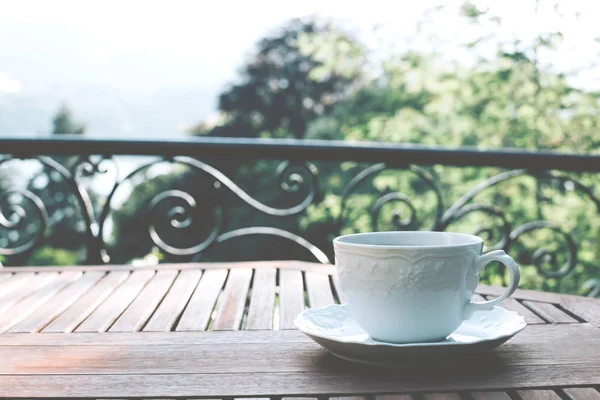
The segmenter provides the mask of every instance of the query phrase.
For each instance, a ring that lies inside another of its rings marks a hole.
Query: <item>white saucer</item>
[[[516,313],[497,306],[491,309],[477,311],[455,331],[443,341],[426,343],[397,344],[376,341],[368,336],[352,317],[346,304],[307,309],[299,314],[293,322],[297,328],[337,357],[354,362],[388,366],[415,362],[421,360],[439,359],[449,354],[460,354],[483,350],[490,350],[500,345],[524,329],[526,325],[524,318]]]

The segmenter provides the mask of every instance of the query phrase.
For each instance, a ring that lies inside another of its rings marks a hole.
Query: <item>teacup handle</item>
[[[510,277],[509,284],[504,293],[500,296],[494,299],[487,301],[478,303],[470,302],[467,306],[467,314],[474,311],[484,309],[489,309],[500,303],[513,294],[518,286],[520,278],[520,272],[518,266],[515,261],[502,250],[497,250],[478,256],[475,267],[477,271],[482,271],[488,263],[495,261],[499,261],[508,269]]]

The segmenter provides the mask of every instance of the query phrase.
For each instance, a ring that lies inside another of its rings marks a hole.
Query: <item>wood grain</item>
[[[2,275],[9,277],[0,282],[0,299],[5,296],[8,296],[11,292],[16,290],[24,284],[30,279],[35,276],[34,272],[21,272],[13,275],[7,274]]]
[[[379,395],[381,396],[376,396],[376,400],[414,400],[413,396],[409,395]]]
[[[106,275],[88,292],[75,302],[41,331],[44,332],[71,332],[112,293],[114,289],[124,281],[130,275],[130,271],[114,271]]]
[[[66,271],[61,273],[49,283],[27,296],[21,301],[0,315],[0,332],[5,332],[21,321],[45,303],[68,284],[78,278],[83,274],[79,271]]]
[[[207,270],[212,269],[252,268],[257,269],[268,268],[276,268],[286,270],[294,270],[323,272],[335,276],[335,266],[327,264],[322,264],[299,261],[292,261],[284,260],[282,261],[242,262],[230,263],[192,263],[170,264],[161,264],[160,269],[174,269],[178,270],[197,269]],[[40,272],[72,270],[75,268],[82,271],[95,271],[134,270],[155,269],[155,266],[110,265],[105,265],[101,266],[64,266],[58,267],[54,266],[44,267],[4,267],[1,272],[8,273],[29,273]],[[513,296],[519,299],[538,301],[553,303],[560,303],[566,298],[578,299],[578,296],[563,295],[552,293],[518,289]],[[505,288],[479,284],[476,292],[485,295],[500,296],[505,290]]]
[[[15,334],[7,333],[2,335],[1,346],[121,346],[144,346],[155,347],[174,344],[193,346],[198,345],[259,343],[307,343],[312,344],[312,340],[302,333],[295,330],[271,331],[262,330],[260,331],[215,331],[199,334],[195,332],[133,332],[106,334],[77,333],[66,335],[61,333],[29,334]],[[543,346],[537,342],[542,340],[551,341],[560,336],[565,337],[582,339],[581,345],[596,345],[600,338],[590,339],[598,335],[599,330],[590,324],[582,323],[581,324],[539,325],[532,325],[490,354],[495,354],[499,352],[508,352],[512,348],[517,352],[530,345]],[[545,343],[544,346],[551,352],[556,343]]]
[[[508,310],[516,312],[520,315],[524,317],[526,322],[529,324],[542,324],[546,322],[528,308],[520,303],[513,297],[509,297],[500,304],[500,306]],[[491,296],[487,298],[494,298]]]
[[[197,269],[205,270],[216,269],[225,269],[248,268],[255,269],[270,268],[325,272],[329,274],[335,274],[335,267],[329,264],[322,264],[302,261],[288,260],[279,260],[281,261],[239,262],[189,263],[165,264],[160,264],[160,269],[174,269],[178,270]],[[13,273],[57,272],[76,269],[84,271],[103,271],[126,270],[132,271],[137,270],[155,270],[156,266],[152,265],[148,266],[143,265],[139,266],[127,265],[101,265],[99,266],[71,266],[17,267],[3,267],[2,272],[9,273]]]
[[[335,266],[327,264],[322,264],[299,261],[285,261],[240,262],[232,263],[197,263],[163,264],[159,265],[161,269],[174,269],[178,270],[199,269],[205,270],[218,269],[252,268],[257,269],[268,268],[276,268],[284,270],[294,270],[324,272],[333,276],[336,274]],[[149,269],[154,270],[155,266],[110,265],[109,265],[101,266],[64,266],[58,267],[54,266],[44,267],[5,267],[1,270],[6,273],[28,273],[73,270],[75,268],[82,271],[128,271]],[[560,294],[518,289],[513,296],[519,299],[539,301],[551,303],[560,303],[566,298],[571,297],[575,300],[579,296],[560,295]],[[500,296],[506,288],[484,285],[480,284],[477,288],[477,293],[485,295]]]
[[[584,320],[600,328],[600,300],[596,299],[570,296],[565,296],[561,304],[565,309],[580,317]]]
[[[520,299],[544,302],[551,303],[560,303],[562,300],[564,295],[553,293],[529,290],[517,289],[513,295],[513,297]],[[490,295],[496,297],[500,296],[505,292],[506,288],[502,287],[479,284],[476,289],[476,292],[483,295]]]
[[[234,398],[234,400],[270,400],[270,398],[268,397],[246,397],[242,398]]]
[[[139,332],[128,335],[137,335],[138,345],[106,344],[110,336],[120,336],[120,333],[106,334],[83,334],[63,335],[60,343],[52,344],[40,334],[21,334],[21,336],[33,336],[29,344],[7,344],[8,338],[0,343],[0,374],[131,374],[196,373],[201,374],[283,372],[343,372],[357,375],[385,373],[386,370],[344,362],[328,354],[322,347],[311,341],[294,339],[293,333],[301,337],[299,332],[284,332],[251,331],[231,332],[227,337],[216,331],[196,334],[195,344],[180,340],[178,334],[170,334],[171,341],[157,344],[150,339],[148,333]],[[424,367],[413,364],[399,371],[420,375],[427,371],[443,373],[458,373],[481,378],[480,373],[500,372],[519,366],[528,366],[533,371],[542,366],[552,365],[564,367],[564,373],[576,365],[596,365],[600,352],[600,336],[597,329],[587,324],[566,324],[562,325],[533,325],[493,352],[485,352],[474,355],[464,354],[461,359],[461,368],[456,371],[456,360],[446,357],[429,361]],[[557,344],[565,337],[572,338],[573,345]],[[74,336],[87,339],[86,345],[76,345],[77,340]],[[238,342],[230,340],[237,337]],[[223,336],[231,339],[222,340]]]
[[[254,277],[252,287],[252,293],[250,301],[247,324],[246,329],[252,330],[267,329],[269,330],[273,328],[273,317],[275,301],[276,277],[276,269],[259,269],[254,272]]]
[[[21,333],[34,332],[38,332],[70,306],[84,293],[100,280],[105,274],[104,272],[97,271],[84,273],[82,277],[72,282],[65,288],[20,322],[10,329],[10,332],[17,332]]]
[[[329,400],[365,400],[365,397],[359,396],[345,396],[339,397],[330,397]]]
[[[600,301],[572,296],[518,290],[503,306],[523,314],[531,325],[495,351],[460,360],[461,368],[450,358],[429,364],[426,373],[418,368],[400,369],[382,369],[347,363],[332,356],[301,333],[290,329],[294,318],[306,306],[302,270],[306,277],[306,298],[311,306],[330,304],[336,297],[340,299],[337,276],[327,277],[333,267],[306,263],[278,263],[190,264],[183,268],[167,267],[152,278],[156,268],[106,267],[95,269],[68,268],[69,272],[88,271],[76,281],[60,282],[62,269],[44,269],[43,273],[34,275],[35,269],[23,270],[0,281],[8,289],[0,294],[0,307],[5,300],[4,313],[0,313],[0,328],[10,325],[15,332],[38,332],[41,328],[44,334],[4,333],[0,342],[0,396],[12,397],[155,398],[189,398],[201,396],[216,398],[249,397],[312,396],[362,400],[374,397],[357,397],[356,393],[374,395],[383,400],[412,400],[411,393],[422,395],[426,400],[457,399],[458,392],[477,400],[510,400],[507,391],[517,390],[522,400],[556,400],[569,397],[573,400],[597,400],[600,393],[593,386],[600,385],[597,362],[600,356]],[[70,331],[87,318],[86,322],[104,308],[104,316],[115,315],[106,324],[119,331],[119,324],[138,330],[152,316],[144,328],[166,331],[175,328],[181,332],[45,333]],[[271,332],[276,291],[274,266],[280,266],[279,289],[280,324],[284,331]],[[238,329],[246,308],[248,312],[246,327],[257,331],[184,332],[207,329],[213,310],[218,313],[213,325],[218,329]],[[133,275],[150,274],[149,281],[133,286],[133,295],[122,289]],[[494,296],[504,289],[482,286],[477,291],[487,296]],[[557,388],[571,386],[557,391],[540,389],[546,387]],[[248,288],[255,268],[251,294]],[[582,323],[570,313],[591,323]],[[554,324],[544,323],[538,314]],[[525,306],[515,298],[525,299]],[[159,283],[165,275],[167,283]],[[112,271],[103,278],[104,271]]]
[[[569,388],[563,389],[564,393],[572,400],[600,400],[600,392],[594,388],[589,387],[585,388]]]
[[[110,328],[109,332],[116,332],[139,331],[148,320],[172,284],[177,274],[176,270],[159,270],[151,280],[146,285],[135,299]]]
[[[176,327],[176,331],[203,331],[207,329],[216,302],[228,274],[228,270],[224,269],[215,269],[213,270],[206,270],[203,275]]]
[[[487,392],[475,392],[471,393],[473,400],[511,400],[510,396],[505,392],[495,391],[491,391]]]
[[[239,330],[244,312],[251,280],[252,279],[253,269],[247,269],[235,269],[230,271],[222,296],[220,298],[216,308],[216,316],[212,330]]]
[[[25,279],[21,279],[21,275],[17,274],[7,281],[3,282],[9,284],[9,286],[4,288],[0,293],[0,314],[4,312],[19,301],[40,288],[57,278],[59,274],[56,272],[40,272],[40,273],[30,276],[26,274]]]
[[[141,271],[135,271],[84,321],[76,328],[76,332],[103,332],[107,330],[136,297],[148,282],[155,274],[155,270],[143,270]]]
[[[334,299],[328,274],[309,271],[305,272],[306,288],[310,307],[323,307],[334,303]]]
[[[455,393],[439,393],[427,394],[427,393],[422,396],[426,400],[461,400],[461,398],[459,394]]]
[[[436,371],[426,374],[417,374],[413,371],[394,372],[390,371],[375,375],[366,373],[360,374],[350,371],[288,373],[269,371],[255,373],[167,374],[155,374],[150,378],[147,374],[38,375],[34,379],[29,375],[0,375],[0,397],[48,397],[63,398],[67,397],[92,398],[186,397],[263,396],[284,396],[292,393],[296,396],[326,393],[340,396],[367,393],[428,392],[434,388],[439,391],[482,390],[489,388],[527,388],[568,385],[583,385],[598,378],[592,364],[576,364],[567,366],[556,364],[539,366],[517,366],[510,368],[487,370],[482,369],[475,375],[459,368],[443,373]]]
[[[552,304],[539,302],[529,301],[524,301],[523,304],[532,310],[543,318],[549,322],[554,323],[575,323],[579,322],[579,321],[561,310]]]
[[[127,332],[110,334],[90,333],[74,333],[67,335],[62,333],[26,334],[15,334],[7,333],[2,335],[1,346],[148,346],[152,347],[176,344],[190,346],[220,344],[249,344],[272,343],[276,341],[284,343],[312,343],[312,340],[302,333],[296,330],[272,331],[260,330],[262,331],[252,331],[250,335],[239,331],[210,331],[210,333],[186,332]]]
[[[516,393],[524,400],[561,400],[560,396],[555,392],[551,390],[520,390]]]
[[[152,332],[170,331],[174,326],[178,318],[184,309],[196,287],[202,275],[202,271],[198,269],[190,269],[179,272],[178,276],[163,300],[150,319],[148,323],[144,326],[143,331]]]
[[[279,305],[280,309],[280,329],[295,329],[293,322],[294,318],[304,309],[304,293],[302,275],[301,271],[293,270],[280,270],[280,301]]]
[[[471,300],[473,302],[477,302],[477,303],[486,301],[486,299],[482,296],[478,294],[474,293]]]
[[[319,400],[319,398],[317,397],[293,397],[285,396],[280,399],[282,400]]]
[[[12,277],[13,275],[13,273],[7,272],[0,272],[0,284],[3,281],[8,279]]]
[[[418,368],[398,369],[383,369],[347,363],[337,359],[297,331],[258,331],[189,333],[181,332],[86,334],[4,334],[0,347],[0,395],[28,397],[45,396],[59,397],[74,396],[94,398],[111,397],[277,396],[292,393],[296,396],[326,393],[335,396],[350,396],[354,393],[451,393],[464,390],[476,392],[501,388],[505,390],[567,385],[597,385],[600,380],[597,371],[597,360],[600,355],[600,336],[597,328],[589,324],[533,325],[493,352],[482,353],[475,358],[461,359],[461,369],[450,359],[428,365],[426,372]],[[532,395],[525,392],[524,398]]]

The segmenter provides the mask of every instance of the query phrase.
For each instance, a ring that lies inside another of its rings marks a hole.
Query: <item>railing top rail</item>
[[[356,142],[312,140],[195,137],[151,140],[127,139],[104,139],[65,135],[60,137],[46,138],[0,138],[0,153],[23,157],[39,155],[115,155],[182,156],[245,159],[274,159],[324,161],[386,162],[389,166],[403,166],[408,164],[466,166],[484,166],[510,168],[522,168],[536,170],[559,170],[581,172],[600,172],[600,155],[507,149],[487,150],[470,147],[447,147],[375,142]]]

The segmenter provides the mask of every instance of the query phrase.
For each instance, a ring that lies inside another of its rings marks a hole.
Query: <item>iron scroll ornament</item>
[[[504,171],[481,182],[456,201],[444,211],[443,200],[439,186],[428,171],[415,165],[411,165],[401,170],[411,172],[424,182],[434,193],[436,201],[434,217],[430,230],[445,231],[454,223],[472,213],[478,212],[486,214],[493,220],[500,221],[495,231],[493,226],[479,227],[472,233],[481,236],[488,236],[488,240],[493,238],[492,232],[500,230],[501,234],[487,250],[504,249],[507,253],[523,237],[531,232],[545,230],[555,232],[563,239],[565,252],[563,265],[559,265],[559,253],[547,247],[539,248],[533,252],[531,259],[537,270],[543,277],[558,279],[563,278],[571,272],[577,263],[577,254],[578,248],[572,234],[556,224],[545,220],[530,221],[518,226],[513,227],[505,211],[495,205],[475,202],[477,195],[504,182],[525,176],[554,180],[564,184],[568,182],[576,190],[592,201],[600,215],[600,200],[595,197],[591,188],[570,177],[543,171],[531,171],[523,169]],[[419,211],[409,195],[397,191],[382,194],[371,203],[371,224],[374,231],[379,227],[378,219],[383,205],[395,202],[401,203],[409,209],[409,215],[403,218],[396,210],[392,213],[394,230],[408,230],[414,221],[419,219]],[[343,192],[340,219],[345,219],[344,211],[347,207],[347,202],[359,185],[383,172],[391,170],[384,163],[379,163],[360,171],[351,181]]]
[[[111,157],[81,157],[69,169],[51,157],[39,156],[33,158],[67,182],[85,225],[87,256],[85,264],[100,264],[109,262],[103,239],[105,227],[112,210],[115,192],[136,175],[160,163],[184,165],[196,173],[203,174],[230,192],[249,207],[261,213],[275,217],[291,217],[301,215],[320,196],[320,191],[317,168],[310,162],[283,162],[276,168],[274,182],[282,193],[302,193],[302,197],[290,207],[279,208],[260,202],[241,188],[227,176],[212,166],[191,157],[162,158],[141,165],[123,178],[119,177],[118,163]],[[383,163],[372,165],[356,174],[342,192],[339,227],[343,225],[347,202],[360,185],[386,170],[403,171],[417,177],[431,192],[436,202],[429,230],[447,230],[454,223],[474,212],[487,214],[496,225],[479,227],[472,233],[490,237],[492,232],[501,232],[489,249],[509,250],[527,234],[542,230],[555,232],[563,243],[561,255],[551,248],[538,249],[532,253],[531,259],[541,276],[559,279],[569,274],[577,264],[578,247],[572,233],[549,221],[537,220],[514,226],[506,212],[497,206],[476,201],[477,195],[499,184],[524,176],[552,180],[571,187],[593,203],[600,214],[600,200],[595,197],[592,189],[571,177],[548,172],[521,169],[502,172],[478,184],[447,208],[444,204],[442,192],[436,177],[427,169],[412,164],[402,168],[392,168]],[[325,252],[296,233],[270,226],[246,227],[223,233],[222,215],[226,211],[221,204],[216,206],[214,223],[206,237],[192,245],[181,247],[164,237],[155,221],[163,211],[172,229],[183,229],[202,222],[193,220],[194,209],[201,206],[193,196],[183,190],[167,190],[155,196],[148,204],[149,219],[148,230],[152,242],[165,253],[197,259],[209,248],[235,238],[253,235],[276,236],[293,242],[305,249],[320,263],[330,262]],[[40,197],[27,189],[11,189],[2,193],[0,199],[0,227],[6,232],[21,232],[29,221],[36,221],[39,229],[24,242],[1,246],[0,255],[11,256],[28,252],[42,244],[48,223],[48,212]],[[409,215],[394,214],[393,229],[406,230],[420,217],[419,210],[407,193],[387,192],[372,200],[370,207],[371,225],[374,230],[378,230],[382,207],[400,203],[409,211]],[[84,183],[85,178],[106,174],[114,171],[114,182],[103,204],[94,204]],[[162,211],[159,205],[176,198],[180,204]],[[0,161],[0,166],[17,157],[6,157]]]

